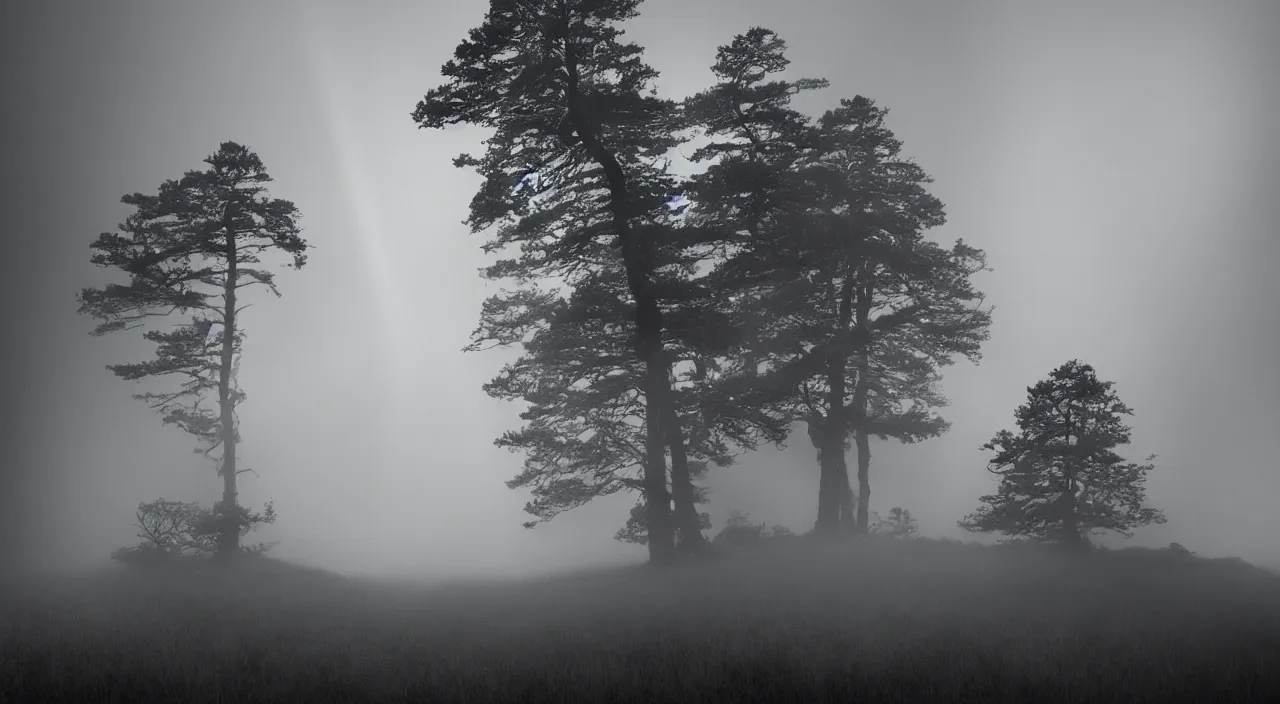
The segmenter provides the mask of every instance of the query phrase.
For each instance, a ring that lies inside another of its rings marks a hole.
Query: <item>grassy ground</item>
[[[985,548],[930,541],[885,541],[818,547],[797,540],[790,550],[759,550],[665,570],[621,569],[534,581],[427,588],[356,581],[267,561],[226,574],[209,568],[112,570],[90,576],[8,587],[0,606],[0,701],[6,702],[716,702],[1280,702],[1280,577],[1237,561],[1179,558],[1151,551],[1121,551],[1074,557],[1023,548]]]

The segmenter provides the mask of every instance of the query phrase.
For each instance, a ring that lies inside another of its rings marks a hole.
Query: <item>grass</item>
[[[83,577],[9,586],[0,605],[0,701],[6,702],[749,702],[1280,702],[1280,577],[1239,561],[1198,559],[1136,549],[1073,557],[1029,548],[967,546],[939,541],[871,541],[819,546],[800,539],[783,548],[763,549],[666,569],[615,569],[527,581],[426,587],[355,580],[266,560],[225,572],[210,567],[113,569]]]

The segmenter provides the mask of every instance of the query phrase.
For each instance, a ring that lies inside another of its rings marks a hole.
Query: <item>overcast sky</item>
[[[5,213],[7,497],[22,504],[22,530],[8,534],[60,565],[91,561],[133,541],[132,513],[139,501],[162,497],[210,503],[220,497],[219,480],[189,438],[129,396],[138,390],[103,368],[152,353],[136,332],[91,339],[92,321],[76,314],[75,293],[111,275],[88,264],[90,242],[126,217],[119,197],[181,176],[228,139],[251,146],[273,174],[272,195],[296,202],[312,251],[306,269],[280,274],[281,300],[259,293],[245,316],[241,462],[261,475],[242,475],[241,500],[255,505],[274,498],[281,521],[265,533],[281,557],[351,571],[430,575],[500,573],[643,559],[644,549],[611,540],[634,498],[614,496],[530,531],[522,529],[524,494],[505,488],[521,461],[490,443],[518,422],[518,407],[490,399],[479,389],[514,353],[461,354],[484,298],[497,288],[479,279],[482,240],[460,224],[479,178],[449,164],[460,151],[479,152],[480,130],[419,131],[409,116],[467,30],[481,23],[487,2],[264,0],[253,2],[27,0],[4,5]],[[984,248],[994,271],[976,279],[997,310],[982,364],[959,363],[945,372],[951,433],[918,446],[873,443],[872,510],[906,506],[929,536],[967,538],[954,524],[995,486],[979,446],[1012,421],[1028,387],[1071,357],[1090,362],[1136,412],[1130,460],[1158,453],[1147,496],[1170,522],[1140,531],[1133,544],[1181,542],[1202,553],[1280,562],[1280,376],[1277,372],[1280,149],[1276,2],[934,2],[826,0],[648,0],[627,30],[661,74],[661,93],[677,99],[709,86],[715,49],[754,24],[774,29],[790,44],[791,77],[827,77],[832,86],[799,106],[815,114],[860,93],[890,108],[889,125],[935,181],[950,221],[932,235]],[[711,513],[718,527],[732,509],[800,531],[813,526],[818,473],[812,446],[801,432],[785,452],[765,451],[713,472]]]

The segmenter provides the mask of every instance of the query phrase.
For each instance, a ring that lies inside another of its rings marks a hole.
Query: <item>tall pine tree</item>
[[[483,160],[463,155],[454,163],[477,168],[487,181],[472,203],[470,224],[476,232],[500,224],[496,238],[486,246],[491,252],[517,246],[521,253],[490,268],[489,275],[528,281],[549,276],[564,276],[571,286],[587,251],[603,240],[619,259],[635,306],[632,348],[643,365],[646,418],[644,482],[651,560],[666,561],[675,550],[665,456],[674,400],[670,378],[671,363],[663,347],[664,321],[653,279],[655,250],[645,220],[663,209],[671,189],[662,159],[679,141],[671,130],[674,105],[653,95],[651,85],[658,74],[641,60],[641,47],[621,41],[620,23],[635,16],[639,0],[492,0],[483,24],[472,31],[441,70],[448,83],[429,92],[412,115],[423,129],[466,123],[495,129]]]
[[[508,486],[532,489],[534,497],[525,510],[538,518],[529,527],[600,496],[644,487],[634,471],[643,468],[644,419],[643,366],[627,346],[635,308],[617,266],[604,261],[594,275],[580,277],[568,298],[528,287],[488,301],[471,347],[522,341],[524,354],[484,388],[492,397],[528,402],[524,428],[504,434],[496,444],[525,454],[524,469]],[[702,532],[707,526],[707,516],[695,507],[705,501],[705,491],[693,483],[712,464],[728,466],[738,450],[754,448],[761,441],[782,442],[786,423],[751,406],[723,402],[717,394],[718,369],[714,357],[715,324],[695,304],[707,297],[689,287],[685,267],[663,266],[655,279],[668,320],[666,348],[674,361],[674,397],[681,435],[667,435],[673,470],[669,489],[681,514],[677,532],[679,547],[693,552],[705,546]],[[631,522],[619,537],[636,542],[648,537],[645,525]]]
[[[983,267],[982,253],[959,242],[949,251],[924,238],[924,231],[944,223],[943,205],[923,187],[931,180],[918,165],[900,157],[901,144],[883,124],[886,111],[867,98],[855,97],[821,116],[813,146],[801,161],[798,173],[810,195],[788,241],[793,256],[781,259],[796,263],[786,286],[776,286],[763,298],[765,317],[779,314],[776,338],[787,342],[768,351],[774,362],[767,382],[779,390],[795,384],[798,416],[805,418],[822,467],[816,531],[829,533],[843,526],[867,530],[869,489],[869,435],[912,441],[936,435],[946,424],[928,411],[945,400],[936,390],[937,370],[957,353],[976,359],[980,342],[986,339],[990,313],[978,307],[980,295],[970,286],[969,276]],[[855,514],[845,455],[852,439],[857,443],[859,491]]]
[[[813,351],[812,339],[828,332],[814,327],[801,331],[801,322],[815,319],[808,274],[833,249],[820,239],[823,224],[816,215],[818,192],[805,177],[806,164],[813,160],[819,137],[808,118],[790,106],[795,95],[827,86],[825,79],[778,80],[776,76],[787,68],[786,44],[774,31],[754,26],[718,49],[712,71],[719,82],[684,102],[684,119],[709,141],[691,157],[696,162],[710,162],[705,172],[690,180],[686,190],[693,202],[690,219],[710,244],[714,267],[703,277],[707,287],[718,292],[719,305],[733,323],[726,366],[738,373],[727,378],[724,392],[741,403],[775,410],[791,420],[799,419],[796,391],[816,369],[779,376],[776,364]],[[820,454],[820,493],[822,500],[847,494],[848,481],[841,451]]]
[[[84,289],[79,295],[80,311],[101,321],[91,334],[98,335],[141,326],[149,319],[192,313],[190,321],[169,331],[147,330],[143,337],[157,345],[156,359],[140,363],[112,365],[107,368],[123,379],[140,380],[152,377],[176,377],[182,380],[176,390],[135,395],[163,413],[164,423],[176,425],[199,439],[206,456],[221,448],[216,464],[223,481],[222,500],[214,507],[222,522],[217,554],[224,559],[238,553],[242,525],[248,514],[237,502],[237,468],[236,446],[240,438],[235,410],[245,397],[236,380],[243,334],[238,316],[248,304],[240,304],[240,290],[257,284],[279,296],[274,273],[260,266],[262,254],[280,252],[291,256],[294,269],[304,266],[308,245],[300,235],[297,209],[292,202],[268,197],[265,184],[272,180],[259,157],[242,145],[227,141],[205,161],[209,168],[186,173],[181,179],[164,181],[156,195],[128,194],[121,200],[135,209],[115,233],[104,233],[92,244],[94,265],[119,269],[129,277],[129,283]],[[202,405],[212,395],[216,401],[216,410]]]
[[[857,452],[858,499],[855,526],[863,534],[869,527],[870,436],[894,437],[909,442],[941,434],[947,425],[929,410],[946,402],[936,389],[938,367],[950,364],[956,354],[979,360],[981,343],[989,336],[990,311],[981,308],[981,294],[972,287],[969,277],[986,267],[984,254],[958,240],[950,251],[925,238],[925,232],[946,222],[942,203],[925,188],[932,180],[917,164],[901,156],[902,144],[884,124],[888,110],[863,97],[857,97],[826,113],[820,121],[821,143],[814,173],[824,185],[825,211],[833,225],[847,236],[844,259],[828,273],[828,296],[839,327],[857,332],[863,341],[850,357],[832,363],[824,380],[830,397],[826,411],[828,443],[834,450],[836,439],[852,433]],[[838,385],[853,392],[845,405],[833,391]],[[896,326],[872,325],[890,316],[901,316]]]

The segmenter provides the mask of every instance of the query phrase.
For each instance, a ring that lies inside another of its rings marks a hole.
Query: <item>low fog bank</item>
[[[659,566],[640,560],[574,568],[547,568],[522,574],[385,574],[337,571],[273,557],[245,557],[229,567],[209,558],[183,558],[165,565],[107,564],[92,567],[4,573],[9,597],[21,594],[52,600],[79,593],[89,602],[106,605],[128,593],[187,595],[204,592],[221,600],[224,606],[287,595],[322,594],[425,596],[466,600],[490,595],[503,600],[526,597],[558,604],[583,604],[595,598],[641,607],[630,599],[644,594],[701,600],[717,593],[795,593],[808,591],[839,601],[855,601],[882,589],[930,592],[951,584],[981,589],[1023,585],[1069,589],[1096,578],[1134,580],[1133,588],[1150,588],[1158,581],[1164,589],[1221,587],[1220,597],[1255,587],[1280,601],[1280,565],[1260,565],[1235,557],[1209,557],[1172,548],[1099,547],[1080,553],[1058,546],[1019,541],[995,544],[944,539],[871,537],[819,538],[812,535],[784,535],[742,544],[717,544],[708,556],[683,556],[675,565]],[[822,585],[838,584],[840,588],[827,593]]]
[[[521,528],[520,494],[510,491],[510,505],[458,514],[447,529],[438,528],[438,516],[384,515],[370,508],[338,515],[324,511],[317,497],[275,502],[282,514],[280,521],[248,535],[246,541],[273,544],[270,555],[278,561],[309,570],[381,583],[427,585],[462,582],[523,582],[639,566],[648,559],[644,546],[617,542],[612,536],[635,499],[625,495],[605,497],[532,530]],[[712,529],[708,538],[723,530],[732,512],[742,511],[755,524],[779,525],[801,534],[811,528],[817,469],[804,461],[790,462],[790,451],[763,450],[738,466],[713,469],[710,475]],[[107,517],[84,512],[40,525],[40,517],[25,519],[18,537],[27,541],[17,559],[7,565],[7,574],[62,578],[117,569],[110,556],[113,549],[138,543],[131,510]],[[973,546],[995,546],[1001,536],[965,533],[954,525],[962,511],[944,486],[921,491],[909,466],[912,448],[886,444],[876,457],[889,468],[874,479],[882,486],[873,499],[873,510],[882,515],[890,506],[904,505],[919,522],[921,539]],[[1171,511],[1170,524],[1140,528],[1131,539],[1111,534],[1095,537],[1096,544],[1115,551],[1161,549],[1176,541],[1204,558],[1238,558],[1265,569],[1280,571],[1278,544],[1253,531],[1232,538],[1227,525],[1208,535],[1185,530],[1188,513]],[[86,540],[80,525],[89,522],[97,526]]]
[[[264,558],[221,569],[209,561],[164,568],[116,567],[56,580],[7,585],[0,610],[0,701],[104,701],[104,687],[119,701],[344,701],[639,702],[666,701],[756,701],[1267,701],[1280,696],[1274,668],[1280,665],[1280,576],[1244,563],[1141,549],[1073,554],[1029,545],[986,547],[923,539],[873,539],[824,544],[793,536],[663,568],[646,565],[581,571],[537,578],[436,583],[351,578]]]

